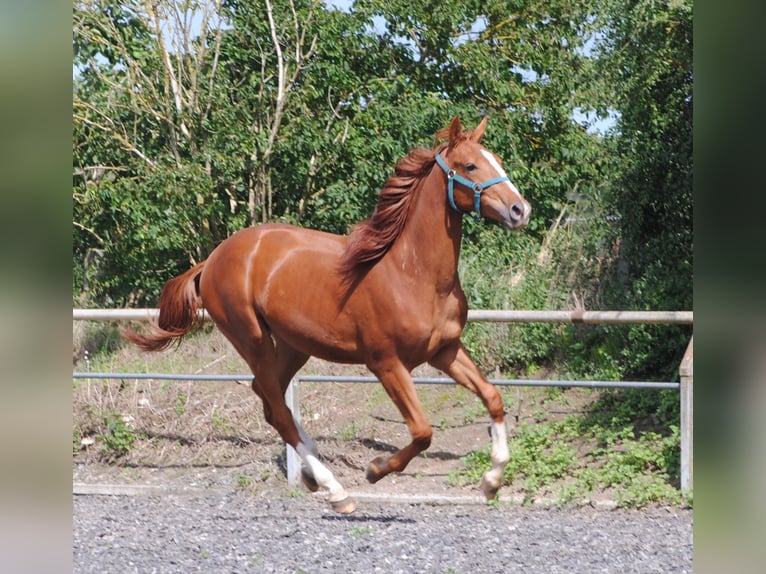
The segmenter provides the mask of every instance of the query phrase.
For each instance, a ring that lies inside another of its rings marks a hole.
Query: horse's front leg
[[[484,494],[490,500],[495,498],[502,482],[503,472],[510,458],[507,442],[506,426],[504,420],[504,409],[502,398],[496,388],[482,374],[462,344],[458,342],[454,345],[443,349],[429,361],[431,365],[443,371],[451,377],[458,383],[465,387],[481,398],[490,415],[492,422],[490,428],[492,443],[491,457],[492,467],[483,476],[481,487]]]
[[[398,408],[405,420],[411,433],[412,440],[406,447],[387,457],[378,457],[370,463],[366,476],[368,482],[375,483],[391,472],[401,472],[413,458],[430,446],[433,431],[424,414],[411,375],[404,365],[397,361],[383,365],[370,365],[370,368],[379,379],[390,397]]]

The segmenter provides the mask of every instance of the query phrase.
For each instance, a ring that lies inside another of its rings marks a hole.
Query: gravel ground
[[[75,495],[73,503],[73,572],[113,573],[208,572],[310,573],[321,572],[449,573],[500,572],[529,573],[692,573],[692,511],[679,509],[611,510],[589,508],[540,508],[503,504],[493,508],[487,505],[429,505],[360,501],[353,515],[335,515],[326,504],[309,493],[298,496],[272,492],[252,493],[211,491],[205,494],[139,495],[125,496]]]

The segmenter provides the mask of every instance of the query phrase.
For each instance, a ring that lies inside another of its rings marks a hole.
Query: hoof
[[[494,500],[496,497],[499,490],[500,486],[491,484],[486,478],[483,478],[481,484],[481,489],[485,496],[487,500]]]
[[[331,506],[334,511],[338,513],[344,514],[348,514],[354,512],[356,508],[355,501],[349,496],[345,497],[345,498],[338,501],[331,501]]]
[[[301,470],[301,478],[304,485],[310,492],[317,492],[319,488],[318,484],[312,474],[303,467]]]
[[[380,468],[385,465],[385,459],[382,457],[378,457],[369,463],[368,469],[366,473],[366,479],[372,484],[374,484],[380,480],[385,474]]]

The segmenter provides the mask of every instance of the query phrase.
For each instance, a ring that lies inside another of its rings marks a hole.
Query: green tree
[[[168,275],[207,255],[207,251],[242,222],[228,225],[228,206],[215,184],[209,141],[210,113],[220,96],[216,89],[222,27],[218,11],[221,0],[160,2],[134,1],[122,2],[83,0],[74,5],[73,159],[75,292],[85,291],[88,298],[111,305],[142,301],[146,293],[153,297]]]
[[[616,308],[641,309],[689,309],[693,308],[692,144],[693,106],[692,87],[693,21],[691,0],[671,0],[664,2],[641,0],[619,0],[612,5],[606,30],[602,71],[614,90],[614,105],[621,112],[617,125],[616,147],[620,166],[620,177],[612,190],[611,201],[620,217],[620,247],[611,281],[607,282],[607,303]],[[674,377],[691,334],[690,329],[641,326],[624,331],[627,369],[631,376]]]

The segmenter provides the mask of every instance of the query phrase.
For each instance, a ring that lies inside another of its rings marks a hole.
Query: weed
[[[79,430],[75,428],[72,434],[73,450],[73,454],[77,453],[81,450],[82,446],[82,434]]]
[[[548,402],[556,402],[564,405],[570,404],[563,388],[559,387],[547,387],[544,391],[544,397],[543,403]]]
[[[541,367],[537,364],[533,362],[529,363],[526,367],[526,376],[530,378],[531,378],[538,374],[538,373],[541,369]]]
[[[352,421],[352,422],[342,428],[337,432],[338,436],[341,440],[351,440],[357,438],[360,428],[357,426],[356,421]]]
[[[179,393],[176,400],[175,409],[176,414],[180,416],[184,414],[186,409],[187,396],[183,393]]]
[[[110,413],[104,419],[104,424],[107,430],[98,436],[104,443],[105,450],[118,456],[126,454],[129,451],[136,439],[136,435],[133,429],[127,423],[122,415],[118,413]]]
[[[248,476],[244,474],[240,473],[236,473],[235,476],[238,486],[242,487],[243,488],[248,487],[251,483],[251,478]]]
[[[349,533],[349,536],[356,538],[361,537],[367,535],[372,535],[374,531],[372,526],[357,526],[353,527]]]
[[[482,402],[478,398],[474,398],[473,402],[467,406],[464,410],[463,417],[464,423],[469,424],[474,423],[479,416],[483,414],[486,414],[486,410]]]
[[[563,421],[541,423],[537,425],[521,425],[511,444],[512,458],[504,473],[507,480],[520,475],[525,477],[525,488],[530,494],[550,485],[556,480],[566,475],[567,471],[575,465],[576,453],[570,441],[576,436],[574,420],[570,418]]]
[[[217,429],[224,430],[230,427],[225,417],[221,414],[220,409],[214,408],[210,416],[212,426]]]

